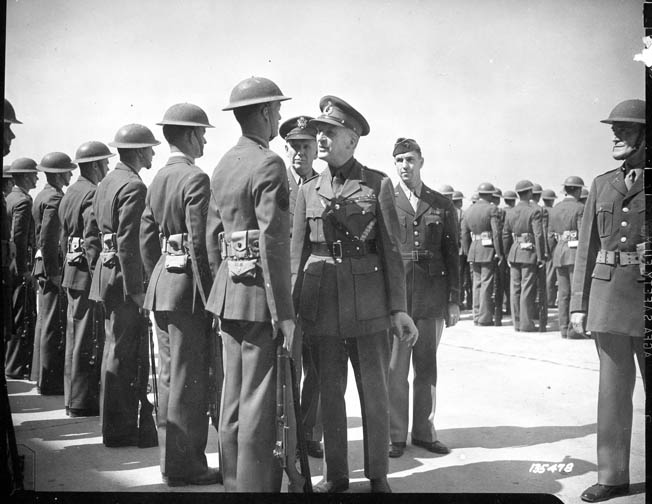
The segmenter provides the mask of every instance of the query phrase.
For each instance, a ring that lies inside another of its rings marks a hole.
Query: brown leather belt
[[[320,242],[318,243],[312,243],[312,254],[318,256],[325,256],[334,258],[338,262],[345,258],[362,257],[368,254],[373,254],[377,253],[377,249],[375,241],[348,241],[346,242],[339,241],[331,243]]]
[[[640,264],[640,259],[637,252],[614,251],[610,251],[602,249],[598,253],[596,259],[596,263],[609,265],[613,266],[618,265],[623,266]]]
[[[434,253],[428,250],[413,250],[409,253],[402,253],[401,255],[403,260],[409,260],[417,262],[421,260],[427,260],[432,259],[436,256]]]

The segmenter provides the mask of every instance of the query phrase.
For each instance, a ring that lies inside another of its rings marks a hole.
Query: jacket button
[[[415,226],[419,225],[418,224],[418,221],[414,221],[413,224]]]
[[[415,246],[419,246],[420,244],[420,242],[419,241],[415,241],[414,244]]]
[[[622,227],[626,227],[628,225],[627,221],[622,221],[621,224]]]
[[[627,241],[627,237],[624,236],[620,238],[620,241],[624,243],[625,242]]]
[[[414,230],[414,236],[419,236],[419,232],[418,230]]]
[[[335,204],[334,207],[337,211],[338,210],[340,209],[340,205],[339,204]]]
[[[623,206],[622,211],[625,213],[629,212],[629,208],[628,207],[624,207]]]

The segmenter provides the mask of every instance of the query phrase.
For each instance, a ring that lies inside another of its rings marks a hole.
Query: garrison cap
[[[319,105],[322,114],[318,117],[310,121],[311,126],[323,123],[350,129],[361,136],[367,135],[370,131],[370,127],[367,121],[358,111],[345,101],[332,95],[328,95],[321,98]]]
[[[10,166],[10,174],[29,173],[37,173],[37,163],[33,159],[25,157],[21,157],[13,161]]]
[[[3,165],[2,179],[9,179],[11,180],[13,178],[11,173],[10,172],[11,165]]]
[[[463,200],[464,197],[462,192],[460,191],[454,191],[452,196],[452,200],[455,201]]]
[[[518,182],[515,187],[515,192],[518,193],[524,192],[530,190],[534,189],[534,184],[530,181],[526,179],[525,179]]]
[[[280,125],[279,134],[285,141],[302,139],[309,140],[316,140],[317,131],[314,125],[310,125],[309,122],[314,119],[309,116],[298,116],[287,120]]]
[[[37,170],[49,173],[65,173],[74,170],[78,166],[73,163],[67,154],[60,152],[52,152],[45,155],[37,166]]]
[[[513,191],[509,190],[506,190],[503,194],[503,196],[502,196],[504,200],[514,200],[517,198],[517,194]]]
[[[392,155],[394,156],[408,152],[417,151],[421,156],[421,151],[420,147],[416,141],[412,139],[408,138],[401,137],[396,140],[393,150]]]

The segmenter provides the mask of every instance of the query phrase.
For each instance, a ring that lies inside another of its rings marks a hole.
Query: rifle
[[[537,268],[537,277],[536,281],[537,285],[538,309],[539,331],[544,333],[546,330],[548,315],[547,299],[546,274],[545,261],[542,266],[543,267]]]
[[[155,356],[153,336],[153,331],[151,319],[148,315],[147,320],[148,335],[149,347],[150,363],[151,367],[152,387],[154,396],[154,411],[156,419],[156,423],[158,423],[158,409],[159,403],[157,382],[157,378],[155,360]]]
[[[221,338],[217,323],[216,323],[209,329],[208,340],[208,352],[209,360],[208,371],[209,375],[208,386],[208,414],[215,429],[219,433],[219,419],[224,373],[222,357],[222,347]]]
[[[276,423],[277,429],[276,444],[274,450],[274,455],[289,477],[288,492],[295,493],[312,493],[312,486],[305,438],[301,421],[296,420],[300,418],[299,393],[294,364],[289,352],[280,344],[277,349],[277,389],[276,393],[277,415]],[[297,445],[299,450],[299,459],[301,472],[297,471],[296,464]]]
[[[156,425],[152,416],[153,406],[149,401],[147,394],[147,378],[149,373],[148,350],[147,338],[149,334],[147,330],[149,318],[146,311],[143,310],[143,326],[138,333],[137,358],[137,372],[135,380],[133,384],[135,388],[140,404],[138,428],[138,447],[143,448],[158,446],[158,438]]]

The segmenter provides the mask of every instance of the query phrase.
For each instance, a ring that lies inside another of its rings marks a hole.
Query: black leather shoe
[[[501,327],[502,325],[502,321],[496,320],[493,325],[497,327]]]
[[[596,484],[586,489],[581,495],[581,500],[588,502],[598,502],[607,500],[616,497],[628,494],[629,490],[629,484],[615,485],[608,485]]]
[[[215,468],[207,468],[206,471],[198,475],[190,477],[169,477],[165,475],[162,475],[163,482],[167,484],[170,487],[177,487],[191,485],[204,486],[202,485],[223,484],[223,478],[221,473],[222,472]]]
[[[371,487],[371,493],[393,493],[389,485],[386,477],[380,478],[370,479]]]
[[[336,493],[343,492],[349,489],[349,478],[342,478],[335,480],[322,480],[313,487],[313,493]]]
[[[394,442],[396,443],[391,443],[388,455],[392,458],[398,458],[402,456],[406,447],[406,443],[404,442]]]
[[[494,325],[493,322],[489,321],[491,322],[478,322],[477,325],[480,326],[492,326]]]
[[[309,456],[320,459],[323,458],[324,453],[320,441],[307,440],[306,443],[307,452]]]
[[[431,452],[439,454],[446,454],[450,453],[450,449],[438,440],[433,442],[427,442],[412,438],[412,444],[416,446],[422,447]]]
[[[68,408],[66,414],[72,418],[77,417],[82,417],[99,416],[99,410],[91,409],[86,409]]]

